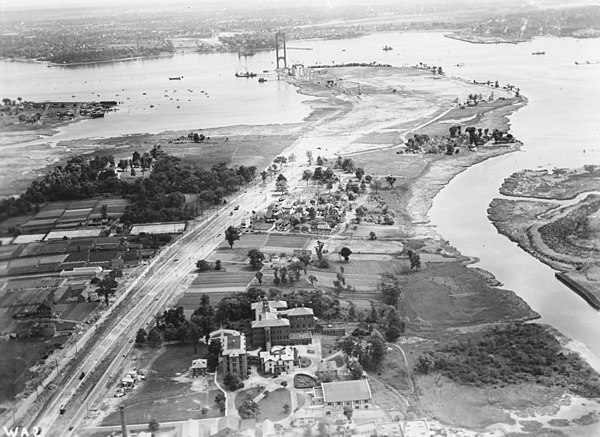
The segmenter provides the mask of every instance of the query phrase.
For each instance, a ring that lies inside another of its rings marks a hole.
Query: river
[[[463,253],[481,259],[477,266],[490,271],[508,288],[514,291],[542,316],[542,320],[584,345],[600,358],[600,315],[575,294],[555,279],[553,270],[536,260],[497,232],[487,218],[486,210],[505,177],[524,168],[578,167],[589,163],[600,164],[599,124],[600,116],[600,65],[577,66],[573,61],[600,58],[600,39],[540,38],[522,44],[477,45],[446,38],[441,33],[382,33],[349,40],[288,42],[288,65],[301,62],[306,65],[374,61],[398,66],[422,62],[432,65],[441,65],[447,74],[481,81],[490,80],[517,85],[530,103],[511,116],[512,132],[525,143],[522,151],[490,160],[470,168],[455,178],[436,198],[429,217],[441,235]],[[274,52],[261,52],[250,58],[240,59],[234,54],[188,54],[165,58],[100,64],[91,66],[47,68],[40,64],[0,62],[0,94],[15,98],[69,100],[117,100],[123,102],[117,112],[108,114],[106,118],[80,122],[65,128],[51,140],[112,136],[135,133],[223,126],[300,122],[309,112],[307,99],[286,83],[272,80],[259,84],[256,79],[235,79],[234,72],[246,70],[258,72],[274,69]],[[169,76],[184,76],[181,81],[169,81]],[[383,52],[383,45],[393,46],[393,51]],[[544,50],[544,56],[531,55]]]

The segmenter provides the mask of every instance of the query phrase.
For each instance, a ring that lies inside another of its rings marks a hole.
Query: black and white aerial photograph
[[[0,437],[600,437],[600,0],[0,0]]]

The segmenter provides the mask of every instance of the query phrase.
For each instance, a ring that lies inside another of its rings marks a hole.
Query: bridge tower
[[[286,49],[285,34],[282,32],[277,32],[275,36],[276,50],[276,59],[277,69],[281,68],[280,65],[280,61],[283,61],[283,68],[287,68]]]

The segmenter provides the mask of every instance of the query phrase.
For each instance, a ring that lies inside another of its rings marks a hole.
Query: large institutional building
[[[273,345],[287,345],[310,344],[312,341],[312,333],[315,329],[316,325],[316,320],[312,308],[300,307],[288,309],[286,301],[270,301],[265,298],[262,301],[253,303],[251,308],[254,312],[255,317],[251,325],[252,331],[252,345],[255,349],[259,347],[265,350],[269,351]]]

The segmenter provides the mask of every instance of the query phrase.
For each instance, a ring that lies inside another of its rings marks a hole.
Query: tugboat
[[[235,77],[246,78],[252,78],[257,76],[257,74],[256,73],[248,72],[247,71],[242,73],[237,72],[235,73]]]
[[[176,77],[169,77],[169,80],[180,80],[184,77],[183,76],[180,76]]]
[[[600,64],[600,60],[586,60],[584,61],[575,61],[575,64],[578,65],[587,65]]]
[[[393,48],[387,45],[386,44],[382,50],[387,51],[385,52],[393,50]]]
[[[532,55],[545,55],[545,51],[538,51],[536,52],[532,52]]]
[[[267,79],[262,77],[258,79],[258,81],[259,83],[263,83],[267,81]]]

